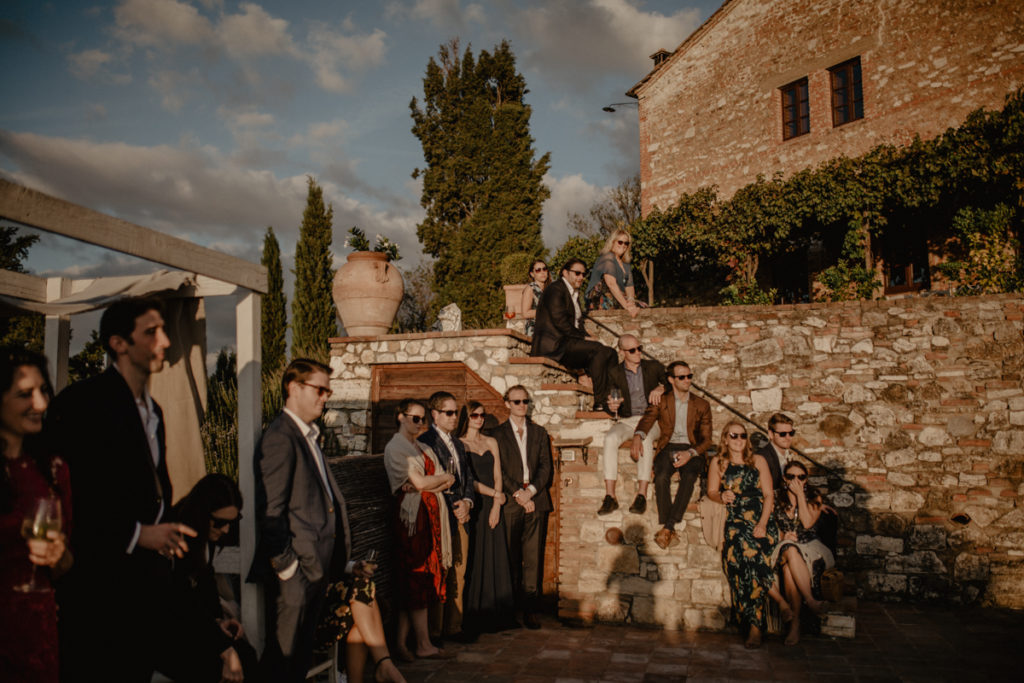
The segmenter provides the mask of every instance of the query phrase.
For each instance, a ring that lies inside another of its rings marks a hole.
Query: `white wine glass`
[[[61,531],[61,510],[60,501],[54,497],[38,498],[22,520],[21,535],[27,540],[39,540],[50,542],[49,531]],[[36,566],[33,562],[31,577],[29,582],[13,587],[18,592],[46,592],[52,589],[45,587],[39,587],[36,583]]]
[[[612,409],[613,413],[613,421],[618,422],[618,412],[623,399],[621,393],[617,387],[613,387],[610,391],[608,401],[608,407]]]

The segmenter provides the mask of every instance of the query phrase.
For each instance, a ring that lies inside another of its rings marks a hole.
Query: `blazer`
[[[154,463],[147,435],[131,390],[117,368],[110,367],[101,374],[69,386],[54,399],[48,410],[46,433],[50,436],[53,452],[66,460],[70,469],[75,518],[69,544],[76,562],[63,582],[72,592],[78,584],[85,592],[100,591],[95,584],[119,586],[118,594],[129,595],[131,587],[149,583],[154,576],[170,577],[170,561],[155,552],[135,545],[131,553],[127,552],[139,524],[151,525],[167,519],[172,500],[172,490],[165,459],[165,434],[162,412],[155,400],[153,404],[158,420],[157,436],[158,458]]]
[[[350,555],[350,533],[344,497],[327,468],[329,492],[320,474],[316,458],[299,427],[291,417],[282,411],[268,427],[258,443],[254,457],[256,523],[258,535],[256,550],[249,574],[248,581],[269,580],[298,560],[300,570],[311,584],[329,576],[333,559],[337,567],[343,567]]]
[[[779,457],[776,452],[770,441],[754,452],[765,458],[771,474],[773,489],[778,490],[783,487],[783,482],[782,467],[785,463],[780,466]]]
[[[666,377],[665,367],[658,361],[646,359],[641,359],[640,368],[644,393],[647,397],[653,389],[660,385],[665,387],[667,395],[671,388]],[[619,410],[619,415],[623,417],[633,416],[624,363],[618,363],[609,370],[609,379],[610,387],[619,389],[623,402]]]
[[[469,499],[475,507],[478,503],[478,497],[475,488],[475,476],[469,459],[464,446],[459,438],[452,433],[451,438],[457,453],[451,453],[435,427],[431,426],[416,439],[422,444],[434,451],[443,470],[454,475],[456,479],[455,484],[443,493],[449,504],[449,509],[454,518],[454,503],[464,499]],[[449,472],[451,457],[458,457],[458,465],[461,473],[453,471]]]
[[[575,323],[575,311],[569,286],[560,278],[545,288],[537,305],[533,337],[530,355],[547,357],[557,361],[565,354],[565,339],[572,338],[583,339],[587,336],[582,315],[578,327]],[[580,301],[581,313],[585,316],[584,302]]]
[[[552,482],[553,467],[550,438],[546,430],[527,418],[527,463],[530,470],[530,483],[538,490],[533,499],[537,512],[548,512],[553,509],[549,489]],[[509,497],[523,486],[523,471],[521,455],[511,421],[507,420],[497,427],[492,434],[498,443],[504,493]]]
[[[712,423],[710,405],[706,400],[691,393],[688,399],[689,403],[687,414],[687,433],[690,445],[702,456],[712,444]],[[657,453],[669,443],[675,427],[675,395],[673,391],[666,391],[658,405],[649,405],[635,431],[647,433],[657,421],[660,428],[660,435],[654,449]]]

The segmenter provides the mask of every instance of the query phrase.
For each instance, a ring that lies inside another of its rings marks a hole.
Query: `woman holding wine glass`
[[[49,456],[40,443],[43,417],[52,396],[45,356],[19,348],[2,348],[0,352],[0,453],[3,466],[0,470],[0,669],[6,682],[57,682],[59,671],[56,606],[51,580],[70,567],[70,557],[65,544],[65,534],[69,528],[71,505],[68,467],[61,459]]]

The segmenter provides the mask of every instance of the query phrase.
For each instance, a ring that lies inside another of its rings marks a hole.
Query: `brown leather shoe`
[[[662,549],[667,549],[669,546],[673,532],[666,528],[662,528],[655,534],[654,539],[655,543]]]
[[[670,533],[669,542],[669,547],[673,547],[677,546],[681,543],[681,539],[676,531],[672,530]]]

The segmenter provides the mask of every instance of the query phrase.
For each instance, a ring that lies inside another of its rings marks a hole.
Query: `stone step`
[[[568,382],[564,383],[545,383],[541,385],[541,390],[550,391],[569,391],[591,395],[593,395],[593,389],[578,382]]]

